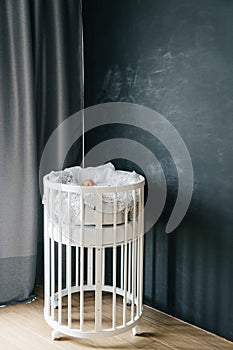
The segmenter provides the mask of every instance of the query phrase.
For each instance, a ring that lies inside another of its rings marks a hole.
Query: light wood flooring
[[[37,296],[37,300],[29,304],[21,304],[0,308],[0,349],[5,350],[42,350],[59,349],[63,350],[88,349],[132,349],[185,350],[222,350],[229,349],[233,350],[233,343],[227,341],[214,335],[204,331],[151,308],[145,306],[141,323],[141,334],[137,336],[133,336],[131,331],[125,333],[118,336],[91,340],[87,339],[81,339],[70,337],[64,335],[60,340],[51,341],[51,329],[44,320],[43,315],[43,295],[42,288],[37,288],[36,292]]]

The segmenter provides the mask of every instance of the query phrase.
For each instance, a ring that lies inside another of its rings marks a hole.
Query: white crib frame
[[[137,183],[130,185],[108,187],[104,186],[84,187],[50,182],[48,174],[44,178],[44,192],[46,200],[44,206],[44,257],[45,271],[44,294],[44,317],[47,323],[53,328],[52,339],[59,339],[62,334],[82,338],[103,337],[116,335],[132,329],[134,336],[140,331],[138,323],[142,315],[143,307],[143,255],[144,233],[144,177],[140,175],[140,179]],[[133,195],[133,207],[132,220],[128,220],[128,209],[125,210],[124,223],[117,226],[116,220],[117,192],[124,192],[127,197],[130,190]],[[61,192],[66,192],[68,197],[68,225],[64,225],[61,221],[55,223],[52,207],[54,195],[58,195],[59,203],[61,203]],[[89,291],[95,291],[95,329],[85,329],[84,307],[84,294]],[[83,196],[88,193],[98,193],[95,215],[95,226],[85,225],[84,218],[85,205]],[[113,225],[104,226],[102,222],[102,193],[113,193],[114,201]],[[111,327],[107,328],[102,327],[103,316],[102,311],[102,292],[112,293],[112,318]],[[80,193],[81,224],[77,226],[72,225],[70,211],[71,193]],[[105,250],[108,246],[112,248],[112,285],[105,284]],[[79,293],[79,328],[73,326],[72,311],[72,293]],[[120,325],[116,323],[117,294],[122,297],[122,321]],[[67,295],[67,322],[63,324],[63,299]],[[72,249],[75,250],[75,282],[72,283]],[[62,282],[64,271],[62,260],[64,248],[66,252],[65,271],[65,279],[66,285],[63,289]],[[87,261],[87,279],[85,284],[84,277],[84,266]],[[120,285],[117,286],[117,271],[120,272]],[[131,318],[127,319],[127,308],[131,308],[130,312]],[[121,253],[117,262],[117,246]],[[84,251],[87,247],[87,260],[84,259]],[[95,271],[93,271],[93,260],[95,256]],[[56,286],[56,276],[58,281]]]

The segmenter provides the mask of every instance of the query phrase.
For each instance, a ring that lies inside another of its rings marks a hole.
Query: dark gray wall
[[[177,175],[173,162],[165,148],[157,140],[148,138],[142,131],[125,129],[120,125],[113,128],[103,127],[86,135],[86,150],[105,139],[118,136],[136,139],[150,148],[162,164],[168,184],[168,197],[162,217],[153,229],[145,235],[145,270],[144,299],[145,303],[232,340],[233,340],[233,228],[232,186],[233,182],[233,152],[232,141],[233,117],[233,2],[225,0],[192,0],[186,1],[126,0],[84,0],[85,92],[86,107],[102,102],[117,101],[134,102],[151,108],[165,116],[175,127],[182,137],[190,153],[194,170],[194,191],[190,207],[183,221],[173,234],[166,235],[164,231],[165,225],[177,193]],[[123,159],[115,161],[118,167],[133,168],[134,164]]]

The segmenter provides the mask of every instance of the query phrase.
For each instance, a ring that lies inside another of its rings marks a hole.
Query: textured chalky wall
[[[232,213],[233,155],[232,139],[233,121],[233,3],[225,0],[158,1],[154,0],[139,1],[129,0],[110,1],[104,0],[94,1],[88,0],[83,2],[84,29],[85,95],[86,106],[109,102],[125,102],[134,103],[148,107],[160,113],[172,123],[183,139],[192,159],[194,175],[194,189],[191,204],[185,217],[176,230],[168,235],[165,232],[165,226],[175,202],[178,189],[177,173],[171,156],[163,145],[155,138],[151,138],[143,131],[120,124],[100,127],[86,134],[86,151],[105,140],[117,137],[133,139],[143,144],[152,151],[162,165],[167,181],[167,201],[162,215],[156,225],[145,236],[145,265],[144,298],[145,304],[155,307],[224,337],[233,340],[233,274],[233,217]],[[134,169],[136,164],[123,158],[111,161],[119,168]]]

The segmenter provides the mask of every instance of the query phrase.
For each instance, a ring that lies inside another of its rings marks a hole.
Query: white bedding
[[[56,172],[52,171],[49,175],[49,180],[53,182],[74,185],[82,185],[83,182],[88,179],[92,179],[98,186],[119,186],[132,184],[139,181],[139,175],[135,172],[121,172],[116,170],[111,162],[97,167],[80,168],[79,166],[65,169],[65,170]],[[59,206],[59,199],[58,192],[54,197],[52,210],[53,212],[53,219],[58,222],[59,221],[66,224],[68,223],[68,196],[66,192],[62,192],[61,204]],[[124,211],[127,207],[130,214],[133,209],[133,195],[132,191],[128,191],[127,200],[125,192],[117,192],[116,197],[116,210],[118,213]],[[80,195],[76,193],[71,193],[71,198],[70,219],[73,224],[80,224]],[[102,195],[103,207],[103,211],[106,213],[113,214],[114,197],[113,193],[105,193]],[[96,210],[96,198],[97,194],[93,193],[84,195],[84,204],[93,210]],[[59,209],[62,216],[59,219]],[[44,197],[44,203],[47,201]]]

